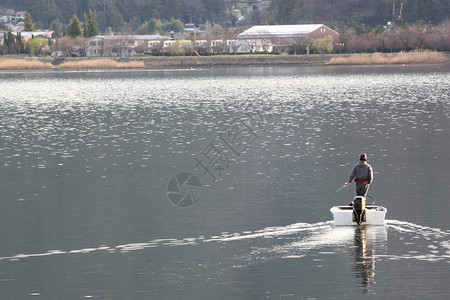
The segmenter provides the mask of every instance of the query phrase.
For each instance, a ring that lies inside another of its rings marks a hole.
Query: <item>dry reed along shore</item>
[[[433,51],[415,51],[411,52],[404,52],[392,54],[372,53],[374,54],[354,54],[350,56],[346,57],[332,57],[328,64],[345,65],[354,65],[397,64],[412,64],[435,63],[442,63],[447,61],[446,56],[442,53],[437,52]]]
[[[0,69],[7,70],[48,69],[62,68],[63,69],[123,69],[144,68],[145,66],[144,62],[140,61],[136,61],[122,62],[110,58],[102,59],[82,59],[72,60],[70,59],[58,65],[54,65],[48,61],[44,61],[34,58],[23,58],[19,59],[15,58],[0,59]]]
[[[443,63],[449,61],[443,53],[432,51],[414,51],[405,53],[387,54],[378,53],[370,54],[331,55],[225,55],[198,57],[183,56],[173,57],[156,57],[152,56],[125,58],[67,58],[60,64],[52,64],[53,58],[32,58],[28,57],[16,58],[10,58],[0,57],[0,70],[25,70],[48,69],[76,69],[80,70],[101,69],[149,69],[202,67],[237,66],[274,65],[322,65],[326,64],[341,65],[352,65],[401,64]]]

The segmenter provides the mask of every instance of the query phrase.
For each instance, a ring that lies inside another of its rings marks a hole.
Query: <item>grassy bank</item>
[[[354,54],[350,56],[346,57],[332,57],[328,64],[345,65],[353,65],[396,64],[410,64],[433,63],[440,63],[448,61],[446,57],[443,53],[432,51],[414,51],[412,52],[405,52],[393,54],[384,54],[380,53],[368,54]]]
[[[85,70],[90,69],[131,69],[140,68],[153,69],[176,68],[195,68],[208,67],[231,66],[254,66],[281,65],[324,64],[331,57],[324,57],[320,55],[268,55],[237,55],[197,56],[176,56],[172,57],[162,56],[140,56],[125,58],[94,58],[78,57],[62,58],[44,57],[40,58],[36,57],[31,58],[26,56],[10,58],[0,58],[0,70],[7,70],[44,69],[81,69]]]
[[[141,58],[148,68],[173,68],[206,67],[239,66],[259,66],[282,65],[310,65],[325,64],[329,58],[325,59],[320,55],[285,55],[263,54],[250,55],[249,53],[244,55],[226,55],[204,56],[189,56],[167,57],[162,57],[154,56]]]
[[[197,56],[179,56],[175,57],[153,56],[148,56],[125,58],[97,58],[75,57],[65,58],[43,57],[0,57],[0,70],[20,70],[43,69],[76,69],[80,70],[111,69],[160,69],[179,68],[184,69],[191,68],[198,68],[236,66],[278,66],[323,65],[327,64],[344,65],[404,64],[439,63],[449,62],[445,54],[431,51],[417,51],[408,53],[386,54],[377,53],[373,54],[313,55],[273,55],[269,54],[265,55],[237,55]]]
[[[144,62],[140,61],[119,62],[119,61],[107,58],[109,59],[92,59],[73,61],[66,61],[61,64],[57,66],[58,68],[79,69],[127,69],[140,68],[144,68],[145,66]]]

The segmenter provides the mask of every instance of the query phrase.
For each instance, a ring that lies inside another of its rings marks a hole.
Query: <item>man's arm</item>
[[[356,175],[356,173],[355,166],[354,166],[350,174],[349,179],[345,184],[345,186],[347,186],[351,184],[351,183],[354,179]]]

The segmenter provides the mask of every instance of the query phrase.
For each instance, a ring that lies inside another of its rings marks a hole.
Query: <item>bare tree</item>
[[[230,42],[230,40],[227,40],[228,44],[229,47],[232,53],[235,54],[239,49],[241,45],[241,41],[239,40],[234,40]]]
[[[290,52],[294,54],[303,53],[307,52],[310,47],[312,43],[311,39],[304,35],[298,35],[289,39],[289,46]]]
[[[259,30],[257,33],[255,40],[255,43],[260,42],[260,44],[262,51],[268,53],[272,46],[272,35],[266,30]]]
[[[104,53],[109,55],[110,56],[119,56],[123,57],[130,56],[133,54],[134,48],[134,40],[132,36],[130,35],[119,35],[115,36],[111,36],[106,39],[105,38]]]
[[[79,37],[75,38],[71,38],[67,36],[57,40],[51,47],[51,51],[55,51],[59,56],[70,56],[75,53],[82,53],[85,48],[85,42],[84,38]]]
[[[133,47],[134,51],[138,54],[143,54],[147,53],[151,51],[149,45],[148,40],[139,40],[135,46]]]

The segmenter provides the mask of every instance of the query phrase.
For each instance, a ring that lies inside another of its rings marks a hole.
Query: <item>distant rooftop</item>
[[[167,39],[171,39],[170,37],[159,35],[111,35],[105,36],[99,35],[92,38],[112,39],[125,39],[144,40],[156,40]]]
[[[241,37],[248,37],[257,36],[263,34],[280,36],[283,37],[283,36],[287,37],[297,35],[307,35],[323,26],[327,27],[322,24],[308,24],[304,25],[266,25],[254,26],[238,35]]]
[[[35,31],[29,32],[21,31],[23,32],[18,32],[20,33],[22,37],[27,37],[43,35],[50,36],[52,35],[54,31]],[[12,34],[16,35],[19,33],[17,32],[12,32]]]

